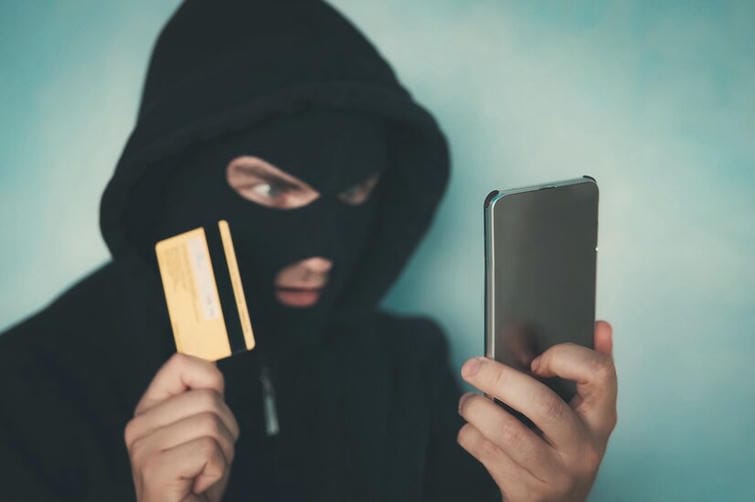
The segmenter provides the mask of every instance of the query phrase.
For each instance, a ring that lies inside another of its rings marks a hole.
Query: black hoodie
[[[456,411],[460,390],[449,364],[445,337],[433,320],[392,315],[377,307],[427,229],[449,178],[447,144],[435,121],[398,82],[392,70],[363,35],[329,5],[315,0],[185,1],[162,30],[152,54],[137,122],[101,201],[101,230],[113,259],[81,280],[46,307],[0,336],[0,500],[133,500],[134,492],[123,432],[139,399],[159,367],[175,350],[160,283],[138,243],[139,229],[153,215],[161,192],[154,189],[176,159],[201,143],[284,116],[312,110],[369,114],[390,124],[391,166],[382,176],[380,204],[367,247],[344,289],[328,329],[313,342],[268,357],[263,367],[259,350],[236,355],[217,363],[226,378],[226,400],[242,428],[225,500],[324,500],[333,501],[500,500],[498,491],[483,467],[455,443],[462,421]],[[264,402],[273,393],[279,429],[271,435]],[[261,372],[270,371],[263,386]]]

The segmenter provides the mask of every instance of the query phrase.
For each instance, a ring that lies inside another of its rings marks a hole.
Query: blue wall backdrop
[[[598,317],[613,322],[619,381],[619,422],[591,498],[595,500],[755,500],[752,478],[755,459],[755,173],[755,2],[645,1],[570,2],[339,0],[335,3],[375,41],[419,100],[435,112],[450,138],[455,169],[449,191],[429,236],[386,302],[396,310],[433,315],[445,326],[454,348],[454,364],[482,351],[482,200],[488,190],[593,174],[601,186],[598,281]],[[4,0],[0,5],[0,224],[1,330],[36,310],[85,273],[109,258],[97,228],[98,199],[133,123],[148,51],[159,28],[176,5],[176,1],[134,0],[128,2]]]

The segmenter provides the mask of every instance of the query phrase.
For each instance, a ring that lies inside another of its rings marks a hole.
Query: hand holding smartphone
[[[459,413],[467,422],[458,433],[458,443],[484,465],[506,498],[586,499],[599,467],[609,437],[617,421],[616,401],[617,379],[612,357],[611,325],[595,322],[595,295],[598,191],[594,178],[583,178],[519,189],[491,192],[485,200],[486,310],[486,357],[470,358],[461,368],[462,379],[484,393],[485,397],[472,392],[460,396]],[[533,370],[532,360],[544,352]],[[503,408],[492,407],[490,399]]]

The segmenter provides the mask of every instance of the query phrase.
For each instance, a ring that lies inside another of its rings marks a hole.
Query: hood
[[[141,219],[150,217],[150,200],[139,197],[137,187],[166,174],[154,172],[172,164],[161,161],[224,134],[239,131],[272,119],[309,110],[333,110],[368,114],[385,120],[389,127],[390,166],[381,179],[383,194],[369,242],[339,302],[341,312],[373,310],[395,280],[427,230],[447,184],[449,167],[447,141],[432,116],[415,102],[377,50],[348,20],[326,3],[314,0],[200,1],[183,2],[161,31],[151,55],[137,120],[100,202],[100,229],[115,262],[135,255],[137,229]]]

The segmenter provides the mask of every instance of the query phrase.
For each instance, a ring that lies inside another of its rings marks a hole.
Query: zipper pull
[[[279,431],[279,426],[276,407],[274,390],[267,365],[263,364],[261,366],[260,379],[262,384],[263,398],[263,404],[265,419],[265,427],[266,435],[269,437],[277,435]]]

